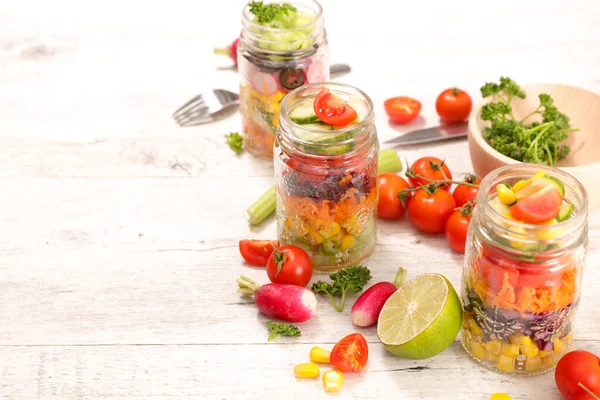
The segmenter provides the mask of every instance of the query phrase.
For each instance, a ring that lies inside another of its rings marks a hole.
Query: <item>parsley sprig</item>
[[[570,127],[569,118],[557,109],[551,96],[544,93],[539,95],[540,105],[521,120],[515,118],[511,105],[512,99],[516,97],[523,99],[527,96],[516,82],[507,77],[500,77],[500,83],[487,83],[480,88],[483,98],[492,96],[496,100],[487,104],[481,109],[481,119],[491,122],[491,126],[484,129],[483,136],[494,149],[503,154],[518,161],[552,166],[556,166],[558,161],[569,155],[570,147],[558,143],[568,138],[568,134],[577,130]],[[541,122],[532,122],[527,125],[526,121],[534,115],[541,115]]]
[[[358,265],[347,267],[330,275],[330,279],[334,282],[330,283],[323,281],[316,282],[312,285],[311,290],[316,293],[324,293],[328,295],[335,309],[339,312],[343,310],[347,294],[355,294],[361,292],[366,284],[370,281],[371,277],[370,270],[366,267]],[[339,304],[336,302],[335,297],[341,297]]]

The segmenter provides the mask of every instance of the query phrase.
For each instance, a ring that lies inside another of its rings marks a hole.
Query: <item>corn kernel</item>
[[[346,249],[350,248],[354,246],[356,241],[354,236],[350,235],[344,235],[341,241],[341,247],[342,249]]]
[[[535,174],[532,178],[528,179],[527,183],[533,182],[532,181],[542,177],[546,175],[546,172],[544,171],[539,171],[539,172]]]
[[[553,355],[554,353],[554,351],[547,351],[541,350],[539,351],[539,355],[541,358],[545,358]]]
[[[540,356],[534,356],[536,357],[529,358],[527,359],[526,364],[526,370],[530,372],[537,371],[540,369],[542,361]]]
[[[497,187],[498,196],[500,200],[503,204],[509,205],[513,204],[516,200],[516,198],[515,194],[512,189],[503,184],[498,184]]]
[[[521,180],[514,184],[512,189],[515,193],[521,190],[525,187],[527,186],[527,182],[525,180]]]
[[[484,355],[484,349],[481,343],[482,342],[478,342],[474,341],[471,344],[471,352],[472,356],[479,359],[483,359]]]
[[[566,349],[563,341],[559,339],[557,339],[553,342],[554,346],[554,351],[558,353],[560,353],[564,351]]]
[[[341,228],[339,224],[335,222],[332,222],[331,224],[325,227],[319,231],[319,233],[324,239],[328,239],[331,238],[341,232]]]
[[[335,242],[337,242],[341,240],[343,236],[343,234],[341,230],[337,233],[331,237],[331,240]]]
[[[475,320],[471,319],[470,318],[467,322],[470,332],[475,336],[479,336],[483,335],[483,331],[477,324]]]
[[[531,358],[537,356],[538,356],[539,352],[537,345],[533,343],[530,343],[526,345],[523,345],[522,350],[522,354],[526,356],[527,358]]]
[[[558,238],[564,234],[564,228],[545,228],[541,229],[539,228],[535,230],[536,236],[541,240],[553,240]],[[553,225],[557,223],[557,222],[554,218],[542,224],[543,225],[549,226]]]
[[[511,344],[520,345],[526,345],[531,343],[531,340],[529,336],[526,336],[520,332],[513,335],[509,338],[509,340]]]
[[[328,393],[339,392],[341,388],[343,381],[343,375],[341,372],[334,370],[329,370],[324,373],[322,378],[324,390]]]
[[[489,352],[495,355],[499,355],[501,351],[502,346],[502,342],[498,340],[493,340],[484,344],[484,348]]]
[[[353,216],[345,218],[341,223],[340,225],[344,228],[347,229],[351,226],[356,225],[358,221],[358,217],[355,215],[353,215]]]
[[[310,362],[312,363],[304,363],[298,364],[294,366],[294,374],[296,378],[315,378],[319,376],[319,367],[317,364]]]
[[[519,353],[519,346],[512,344],[503,343],[502,346],[501,350],[503,355],[507,357],[515,357],[520,354]]]
[[[490,400],[512,400],[510,396],[504,393],[496,393],[491,396]]]
[[[327,364],[330,363],[330,351],[322,348],[318,346],[314,346],[310,351],[310,360],[314,363],[323,363]]]

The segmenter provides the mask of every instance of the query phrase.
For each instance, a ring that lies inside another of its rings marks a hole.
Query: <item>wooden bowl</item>
[[[560,143],[570,146],[571,150],[566,158],[558,162],[557,167],[572,175],[583,185],[587,192],[590,210],[597,208],[600,204],[600,95],[581,88],[566,85],[552,84],[533,84],[521,86],[527,95],[525,99],[516,98],[510,102],[516,119],[523,118],[539,106],[539,93],[547,93],[553,98],[556,108],[570,118],[570,126],[580,130],[569,134],[569,138]],[[469,132],[468,139],[470,155],[475,173],[481,177],[495,169],[510,164],[516,164],[520,162],[503,155],[492,148],[482,136],[482,131],[485,126],[489,126],[489,122],[481,120],[480,115],[481,108],[487,103],[494,100],[491,98],[484,98],[474,108],[469,119]],[[537,120],[532,117],[528,122]]]

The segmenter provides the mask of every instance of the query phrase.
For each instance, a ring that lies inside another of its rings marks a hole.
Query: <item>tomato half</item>
[[[460,122],[467,119],[472,109],[472,100],[468,93],[457,88],[451,88],[443,91],[438,97],[436,101],[436,111],[442,120],[448,123]]]
[[[280,245],[280,242],[276,240],[271,241],[269,240],[257,240],[245,239],[239,241],[239,249],[242,256],[248,264],[256,266],[266,266],[268,260],[274,249]]]
[[[422,106],[420,102],[413,98],[405,96],[396,97],[390,98],[384,101],[384,107],[388,116],[393,123],[400,124],[408,123],[414,120],[420,113]]]
[[[406,173],[412,186],[427,185],[431,183],[435,180],[443,180],[445,175],[450,180],[453,178],[450,170],[445,162],[435,157],[422,157],[414,162]],[[449,190],[451,185],[446,183],[441,189]]]
[[[428,193],[425,189],[418,189],[413,195],[408,203],[407,209],[409,217],[413,225],[424,232],[433,233],[437,233],[444,232],[446,224],[455,207],[455,202],[453,197],[447,191],[439,189],[432,194]]]
[[[307,285],[312,277],[313,269],[313,265],[311,260],[307,253],[300,247],[292,245],[285,245],[278,248],[272,253],[267,262],[266,269],[267,274],[271,282],[276,283],[297,285],[303,287]]]
[[[529,223],[538,224],[545,222],[557,216],[559,212],[559,208],[562,203],[562,196],[558,189],[553,185],[549,185],[532,194],[522,199],[510,207],[510,213],[515,219]]]
[[[325,123],[337,127],[343,127],[356,120],[358,116],[356,110],[349,105],[340,97],[334,94],[328,89],[324,88],[318,93],[314,101],[314,110],[318,118]]]
[[[380,173],[378,176],[378,181],[379,185],[378,189],[379,193],[379,198],[377,208],[377,216],[383,219],[398,219],[405,213],[405,209],[402,204],[399,194],[401,191],[410,187],[407,181],[395,173]],[[405,204],[409,201],[405,200]]]
[[[331,352],[330,359],[332,365],[341,371],[346,372],[352,372],[357,373],[363,371],[368,359],[368,345],[365,338],[359,333],[355,333],[347,336],[337,342]]]

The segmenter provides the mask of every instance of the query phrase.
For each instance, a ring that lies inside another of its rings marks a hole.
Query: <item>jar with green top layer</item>
[[[255,156],[269,159],[273,158],[273,146],[279,119],[280,102],[287,93],[305,84],[316,82],[324,82],[329,80],[329,54],[321,5],[313,0],[296,0],[284,3],[250,2],[243,9],[242,28],[238,50],[238,69],[240,77],[240,94],[243,136],[245,149]]]

